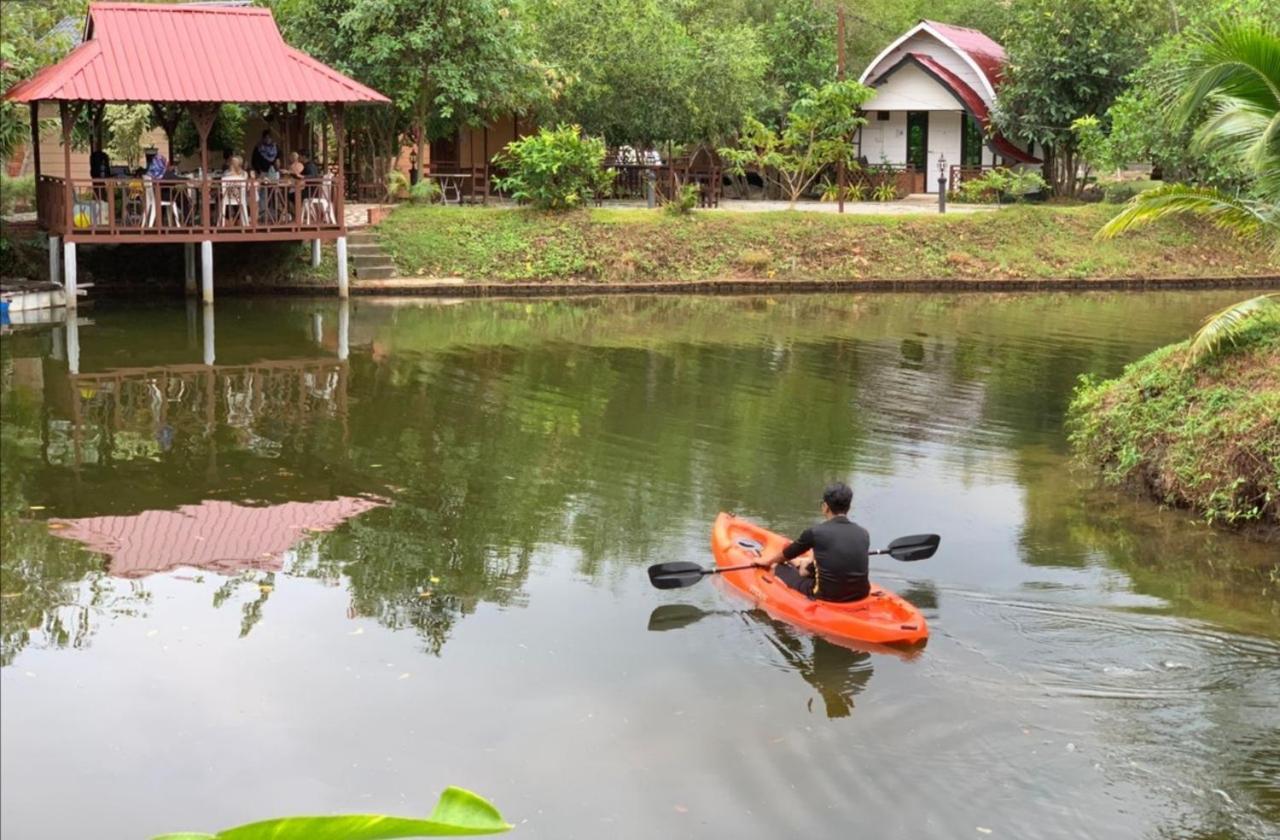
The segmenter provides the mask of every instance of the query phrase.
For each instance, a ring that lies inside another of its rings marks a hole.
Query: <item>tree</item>
[[[41,2],[0,2],[0,90],[6,91],[16,83],[29,77],[43,67],[58,60],[72,47],[70,35],[51,31],[62,19],[82,14],[86,5],[84,0],[45,0]],[[3,102],[0,106],[0,161],[7,160],[18,146],[29,137],[29,116],[25,105]]]
[[[425,161],[425,144],[430,137],[447,136],[463,124],[475,124],[490,116],[525,109],[541,92],[542,78],[525,46],[520,24],[509,8],[489,0],[353,0],[337,19],[342,38],[359,50],[367,64],[367,75],[377,88],[389,96],[410,119],[416,132],[418,158]]]
[[[749,166],[776,183],[786,192],[792,209],[825,169],[842,161],[853,166],[856,150],[853,133],[867,121],[859,113],[859,107],[875,94],[873,89],[854,81],[829,82],[820,88],[807,88],[791,107],[781,132],[767,126],[754,117],[747,117],[740,133],[738,146],[721,148],[718,153],[729,163],[730,171],[742,176]]]
[[[1270,242],[1280,254],[1280,27],[1255,18],[1220,24],[1199,35],[1190,46],[1185,64],[1176,69],[1168,81],[1172,118],[1179,125],[1191,124],[1207,107],[1207,115],[1194,131],[1193,143],[1196,148],[1228,153],[1253,177],[1249,193],[1230,193],[1213,187],[1170,184],[1140,194],[1100,231],[1100,236],[1110,237],[1167,215],[1189,213],[1211,218],[1217,225],[1244,236]]]
[[[1008,138],[1025,143],[1033,141],[1044,149],[1045,175],[1057,195],[1076,195],[1084,183],[1078,177],[1078,137],[1071,125],[1079,117],[1104,114],[1125,87],[1125,78],[1141,61],[1161,18],[1144,0],[1023,0],[1014,21],[1004,36],[1008,62],[994,113],[996,126]]]
[[[152,127],[152,108],[148,105],[109,105],[104,108],[103,120],[109,133],[106,149],[112,158],[126,161],[130,169],[135,168],[143,156],[142,136]]]

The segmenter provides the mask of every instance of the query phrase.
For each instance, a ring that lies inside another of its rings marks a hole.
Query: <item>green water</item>
[[[1062,416],[1079,373],[1111,374],[1151,349],[1186,335],[1205,313],[1245,295],[1236,291],[1129,295],[941,295],[436,303],[222,301],[210,312],[177,304],[95,306],[78,326],[19,330],[0,339],[2,543],[0,701],[0,828],[5,838],[136,838],[179,829],[211,830],[287,812],[424,812],[444,785],[461,784],[494,799],[524,838],[788,837],[1263,838],[1280,832],[1280,582],[1276,545],[1208,530],[1186,515],[1103,491],[1068,462]],[[648,587],[645,566],[670,559],[707,562],[710,521],[727,509],[792,534],[813,520],[822,483],[844,478],[875,543],[926,530],[943,535],[940,553],[920,564],[873,560],[873,577],[923,608],[933,636],[915,659],[849,651],[775,622],[713,584],[666,593]]]

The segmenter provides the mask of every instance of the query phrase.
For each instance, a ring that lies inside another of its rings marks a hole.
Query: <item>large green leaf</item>
[[[449,786],[442,794],[435,808],[426,820],[378,815],[300,816],[261,821],[225,830],[215,835],[196,833],[183,833],[163,835],[153,840],[393,840],[400,838],[451,836],[473,836],[503,833],[511,828],[492,804],[472,792]]]

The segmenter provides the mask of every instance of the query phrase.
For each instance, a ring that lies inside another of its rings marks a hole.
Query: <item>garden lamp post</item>
[[[937,162],[938,174],[938,194],[939,214],[945,213],[946,207],[946,169],[947,165],[944,155],[940,154]]]
[[[410,166],[409,177],[411,185],[416,185],[419,179],[419,173],[417,167],[417,153],[416,149],[411,149],[409,157],[410,159]]]

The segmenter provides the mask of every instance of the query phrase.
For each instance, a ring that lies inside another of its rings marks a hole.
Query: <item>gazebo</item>
[[[344,107],[353,104],[388,104],[388,98],[286,44],[269,9],[244,6],[180,5],[100,2],[89,5],[83,42],[62,59],[6,92],[5,100],[30,104],[38,222],[49,234],[51,280],[62,276],[68,307],[76,303],[76,249],[78,244],[183,243],[186,253],[187,292],[195,292],[195,244],[200,243],[201,293],[206,304],[213,301],[213,243],[312,240],[316,259],[320,240],[336,241],[339,296],[348,296],[344,199]],[[337,160],[312,178],[226,177],[210,171],[208,140],[222,103],[250,103],[268,107],[300,128],[308,106],[324,107],[331,121]],[[72,128],[85,107],[98,120],[105,104],[151,104],[170,139],[184,110],[199,134],[199,170],[187,176],[154,178],[127,173],[80,179],[71,176]],[[61,177],[44,173],[39,156],[39,122],[55,108],[61,123],[63,156]]]

